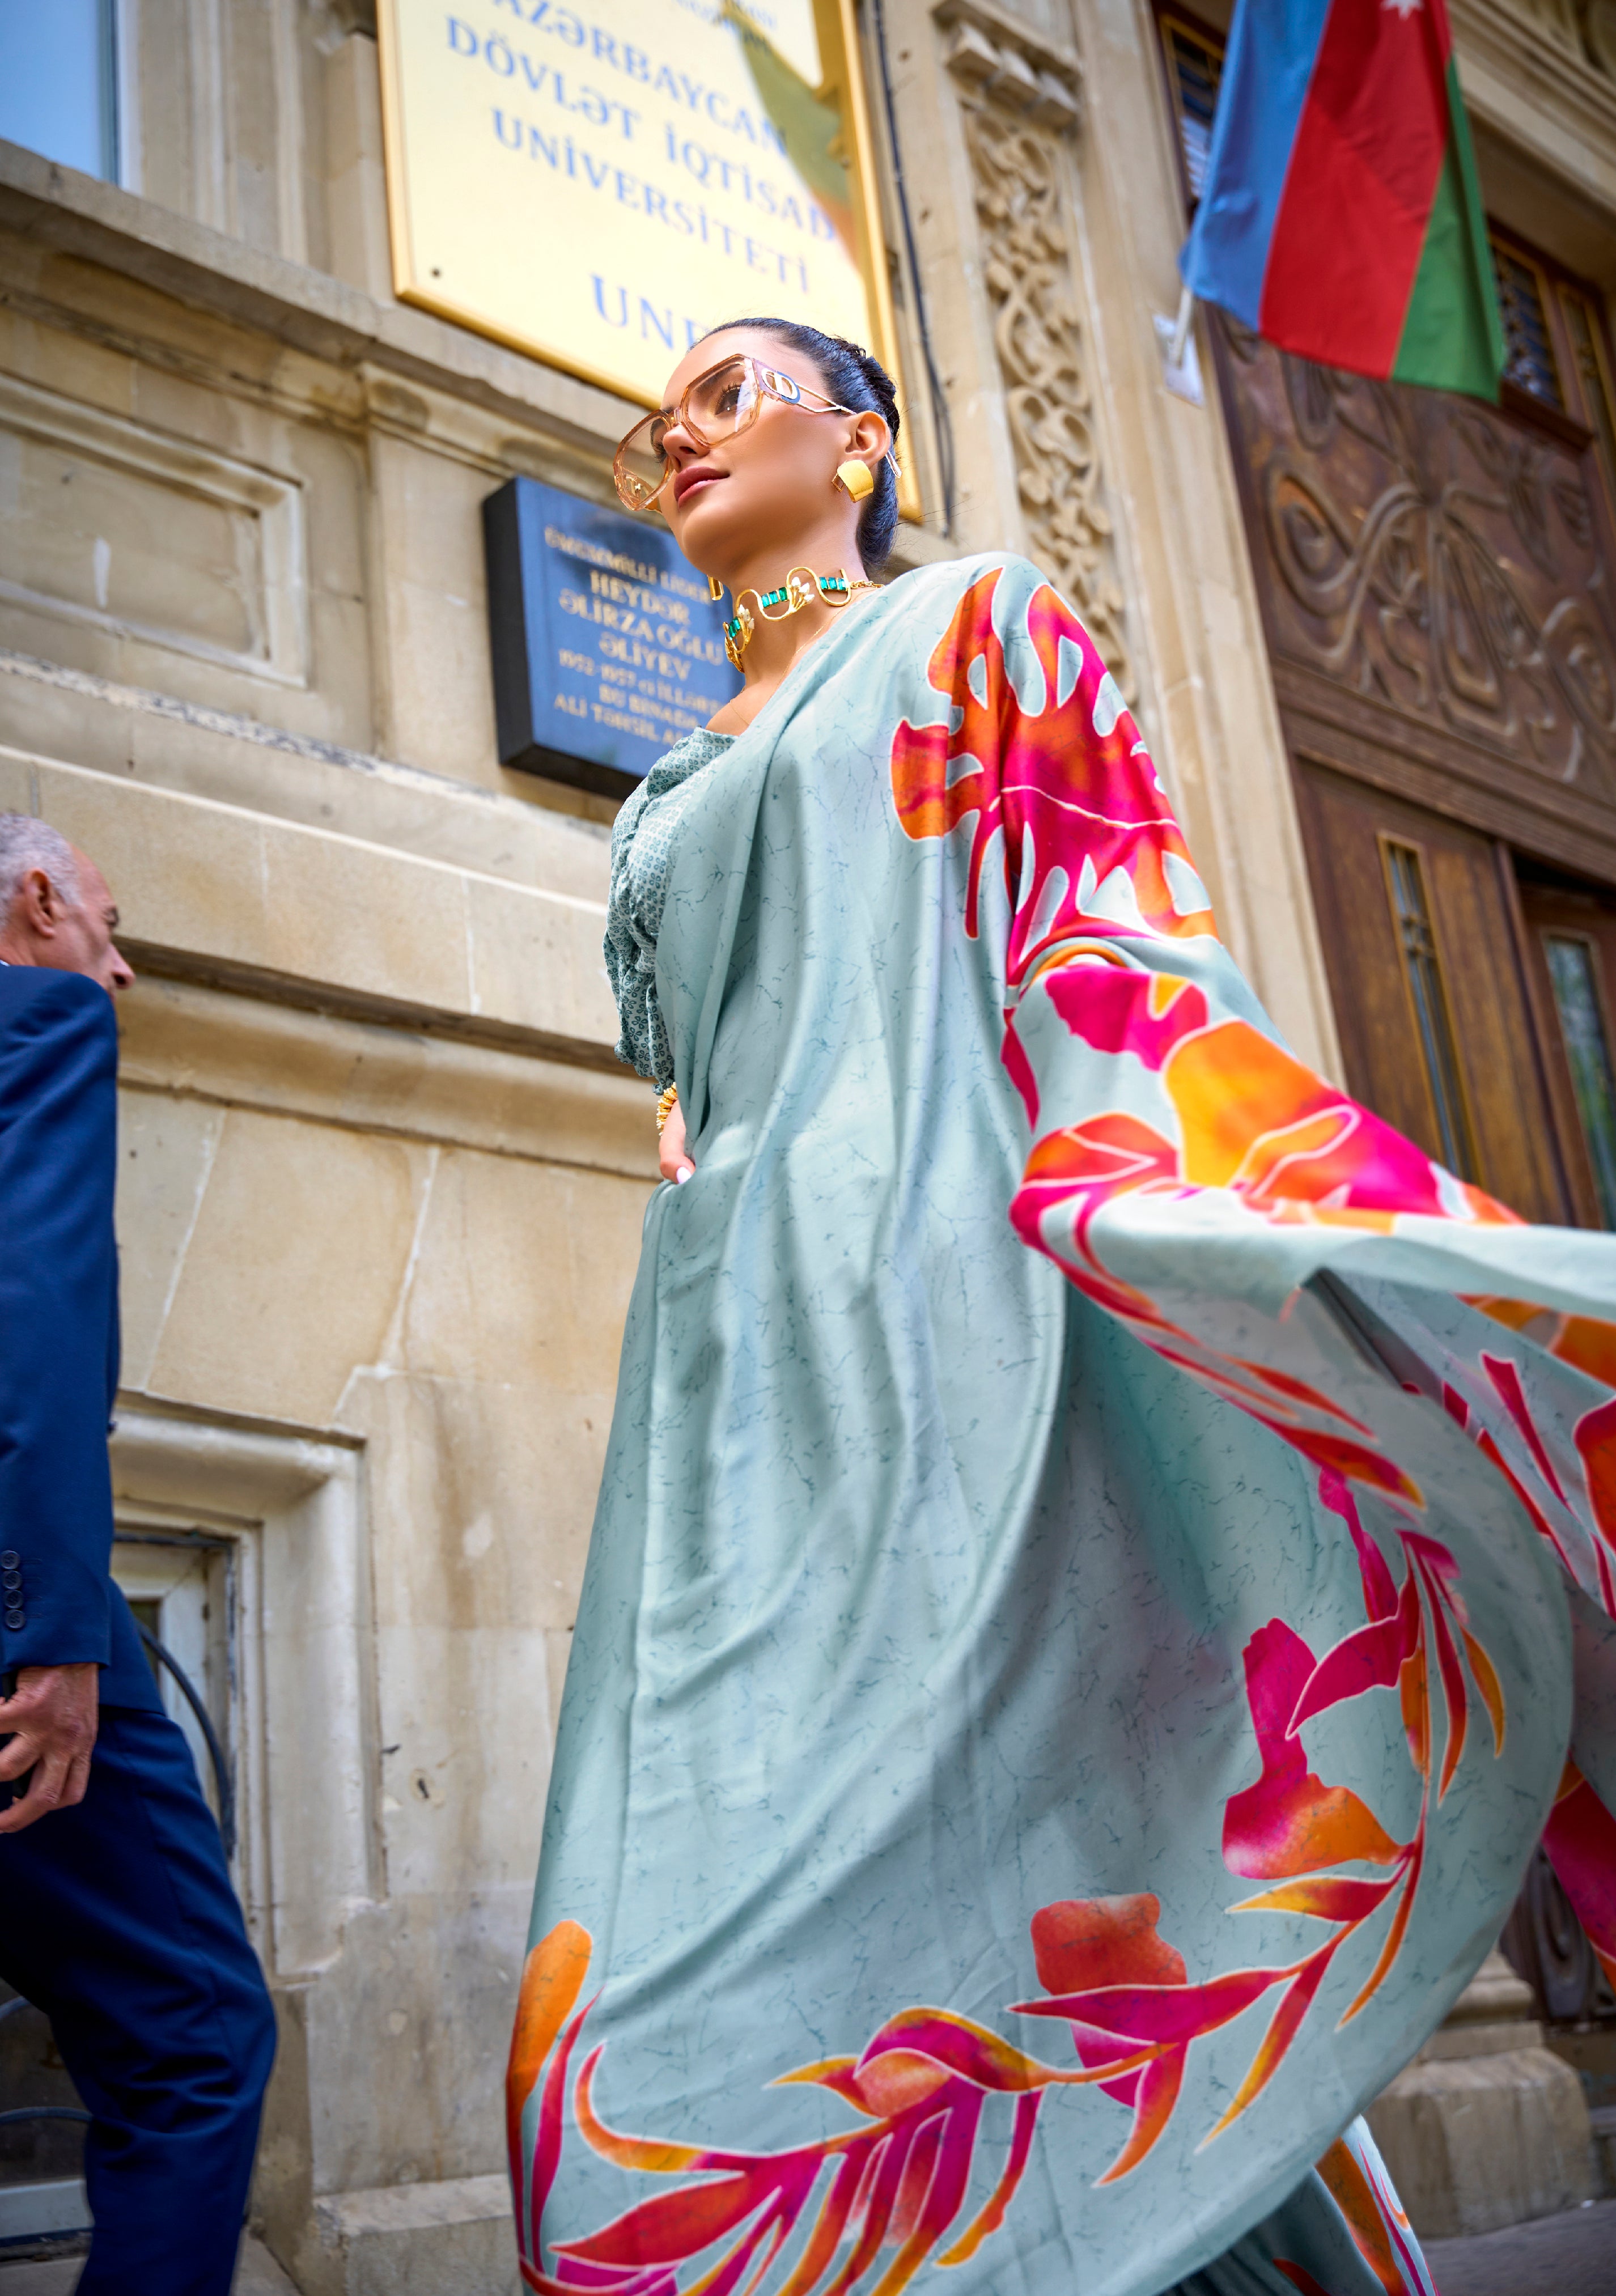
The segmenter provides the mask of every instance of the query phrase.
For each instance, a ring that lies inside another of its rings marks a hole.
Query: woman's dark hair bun
[[[828,396],[852,411],[876,411],[886,421],[895,451],[900,423],[895,384],[873,354],[848,339],[830,335],[805,323],[771,316],[734,319],[708,332],[712,335],[744,328],[768,332],[792,350],[813,361]],[[890,554],[898,522],[898,487],[891,463],[884,459],[874,470],[875,488],[863,507],[857,525],[858,551],[867,572],[876,572]]]

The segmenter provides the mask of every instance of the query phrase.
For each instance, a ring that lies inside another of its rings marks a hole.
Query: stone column
[[[1596,2195],[1598,2185],[1588,2111],[1580,2080],[1571,2068],[1546,2046],[1530,1989],[1495,1950],[1419,2054],[1368,2111],[1368,2121],[1415,2230],[1423,2239],[1442,2239],[1488,2232],[1565,2209]]]
[[[958,94],[997,370],[1029,555],[1048,570],[1085,622],[1130,704],[1137,701],[1094,396],[1089,341],[1071,235],[1076,197],[1062,143],[1079,120],[1080,71],[1075,54],[979,0],[939,0],[933,12],[943,31],[945,62]]]

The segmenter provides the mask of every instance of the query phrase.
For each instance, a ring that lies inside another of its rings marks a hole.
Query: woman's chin
[[[713,481],[697,487],[676,506],[673,523],[676,537],[687,557],[705,567],[710,558],[715,565],[734,558],[740,537],[734,531],[736,522],[722,500],[726,481]]]

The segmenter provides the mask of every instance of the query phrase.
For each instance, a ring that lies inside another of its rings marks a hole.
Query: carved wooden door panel
[[[1508,857],[1493,840],[1431,811],[1395,800],[1366,783],[1303,762],[1297,774],[1301,820],[1349,1090],[1439,1159],[1530,1218],[1557,1223],[1576,1216],[1560,1175],[1528,988],[1518,956]]]
[[[1238,439],[1249,528],[1260,577],[1280,701],[1296,750],[1508,837],[1520,846],[1616,881],[1616,626],[1612,620],[1610,538],[1591,442],[1565,424],[1552,431],[1467,399],[1361,380],[1286,357],[1230,328],[1222,364]]]
[[[1226,322],[1218,328],[1219,369],[1351,1088],[1447,1160],[1468,1154],[1479,1182],[1530,1218],[1595,1218],[1594,1198],[1561,1138],[1568,1103],[1543,1037],[1547,1004],[1532,972],[1510,857],[1519,853],[1616,886],[1616,651],[1611,518],[1594,437],[1577,424],[1353,377],[1286,357]],[[1455,1077],[1444,1088],[1432,1022],[1411,1004],[1424,932],[1440,978]],[[1407,905],[1418,891],[1431,912],[1423,926]]]

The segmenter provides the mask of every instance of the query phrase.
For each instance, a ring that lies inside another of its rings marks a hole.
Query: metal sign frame
[[[414,225],[408,119],[406,115],[399,23],[403,11],[423,5],[423,0],[378,0],[377,14],[386,179],[394,286],[398,298],[638,405],[655,406],[655,398],[630,375],[590,363],[563,340],[548,339],[503,320],[497,310],[472,308],[442,287],[419,258]],[[840,108],[856,239],[855,259],[863,284],[868,317],[867,343],[898,385],[900,410],[906,409],[898,337],[877,190],[875,155],[852,0],[814,0],[824,78],[816,95]],[[918,488],[906,462],[900,487],[900,511],[910,521],[922,517]],[[439,18],[438,0],[425,0]]]

